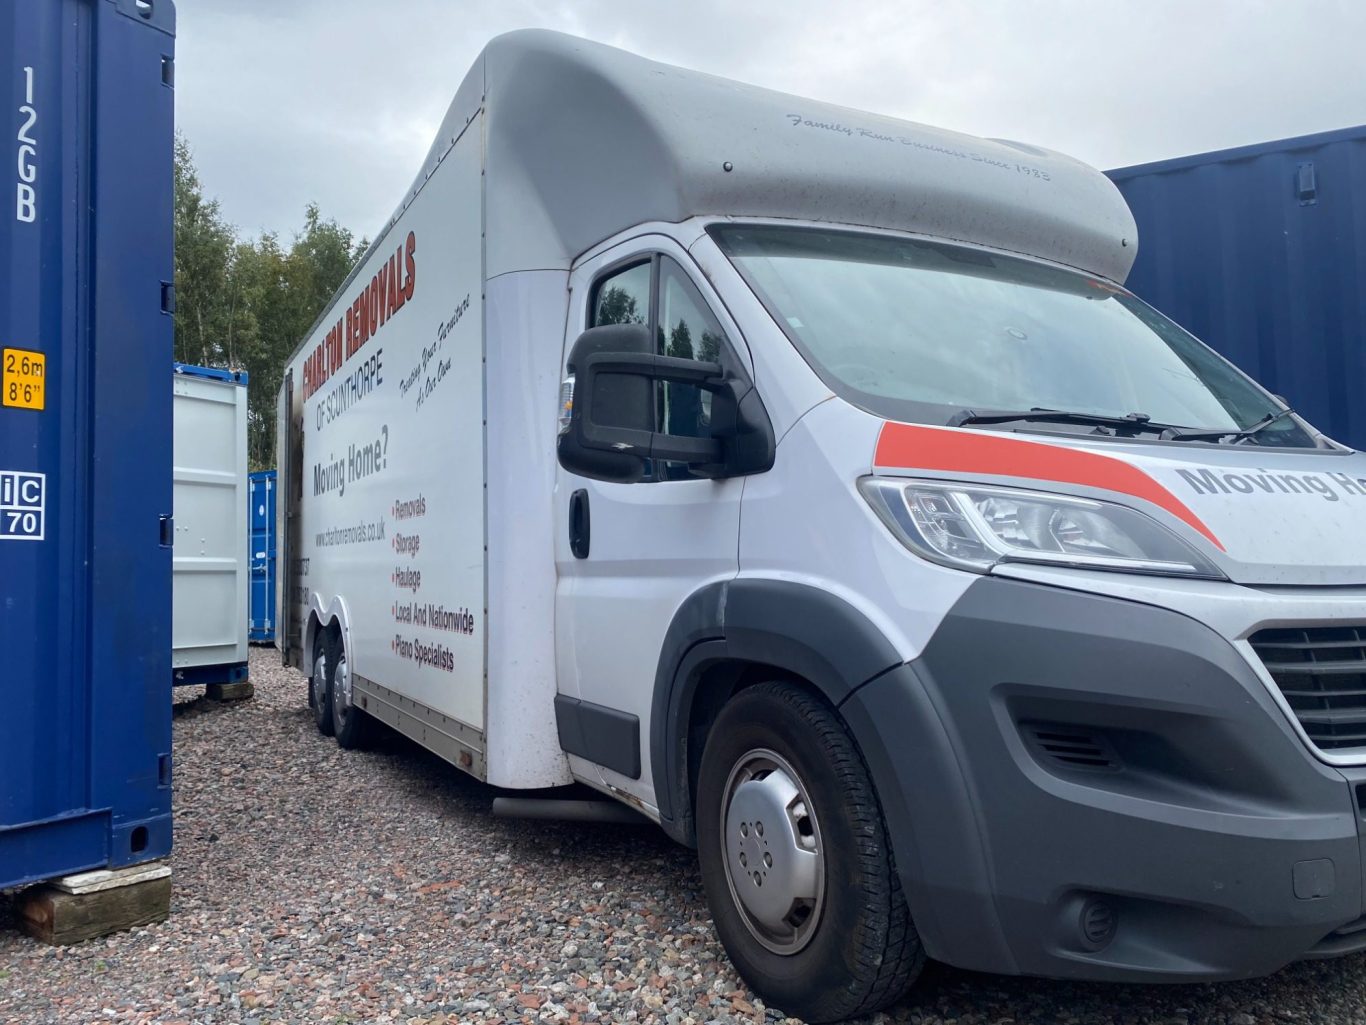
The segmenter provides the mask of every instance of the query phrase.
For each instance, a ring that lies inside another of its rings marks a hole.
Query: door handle
[[[569,506],[569,541],[572,554],[579,559],[587,559],[590,549],[590,513],[588,492],[584,489],[578,489],[572,493]]]

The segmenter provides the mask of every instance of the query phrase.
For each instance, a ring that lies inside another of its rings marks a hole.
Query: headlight
[[[999,562],[1027,562],[1139,573],[1222,579],[1224,575],[1195,548],[1152,518],[1135,510],[1106,502],[1012,488],[868,477],[859,482],[860,490],[881,518],[909,548],[932,561],[985,574]]]

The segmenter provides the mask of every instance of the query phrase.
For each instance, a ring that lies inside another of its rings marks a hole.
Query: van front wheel
[[[903,896],[879,806],[866,766],[842,723],[828,706],[805,692],[778,682],[748,687],[723,708],[707,738],[698,781],[696,818],[702,875],[719,936],[737,970],[767,1004],[816,1023],[870,1013],[900,998],[919,972],[925,958]]]

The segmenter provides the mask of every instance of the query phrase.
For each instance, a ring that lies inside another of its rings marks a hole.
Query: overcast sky
[[[623,47],[652,58],[810,97],[986,136],[1005,137],[1059,149],[1106,168],[1366,123],[1366,4],[1356,0],[848,0],[494,0],[178,0],[177,117],[192,146],[205,188],[246,235],[269,229],[290,237],[311,200],[359,235],[374,236],[410,184],[455,89],[487,39],[521,26],[552,28]]]

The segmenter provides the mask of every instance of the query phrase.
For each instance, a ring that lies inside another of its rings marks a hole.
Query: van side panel
[[[555,535],[568,528],[555,517],[556,439],[568,279],[566,272],[550,270],[507,273],[487,282],[487,351],[488,555],[489,575],[487,779],[500,786],[525,788],[568,784],[572,778],[556,732],[554,701],[557,690],[554,632]]]
[[[276,528],[280,571],[276,583],[276,606],[278,613],[277,641],[282,663],[308,672],[311,668],[305,661],[306,628],[309,606],[306,586],[303,581],[303,563],[299,557],[302,492],[302,402],[296,384],[297,366],[287,366],[277,398],[277,427],[276,444],[279,493],[276,508]]]
[[[290,368],[297,402],[302,401],[302,456],[289,470],[302,478],[297,572],[303,600],[301,612],[341,626],[352,671],[364,695],[365,680],[380,685],[421,718],[434,711],[480,733],[485,727],[485,577],[481,117],[476,117],[330,308]]]

